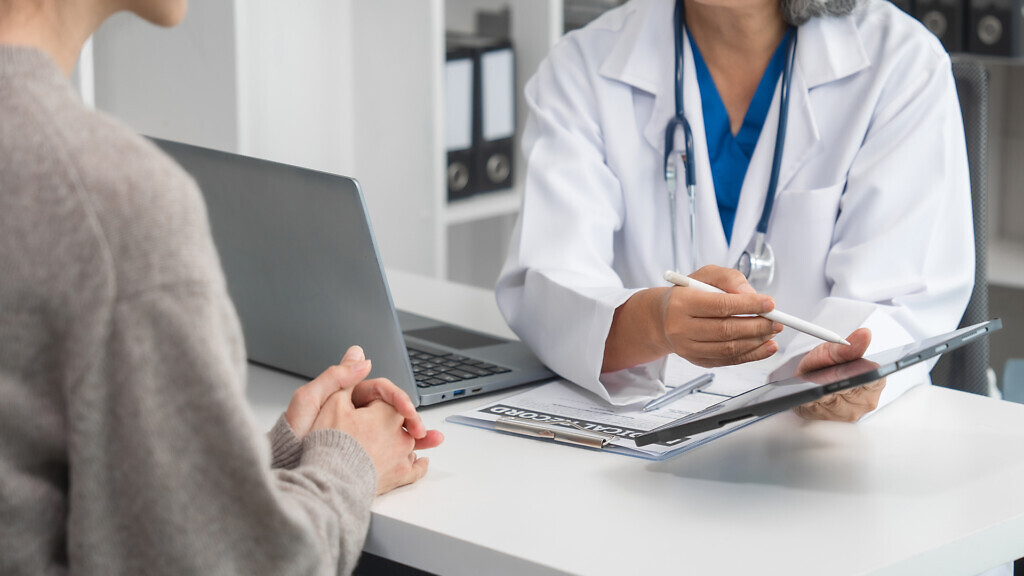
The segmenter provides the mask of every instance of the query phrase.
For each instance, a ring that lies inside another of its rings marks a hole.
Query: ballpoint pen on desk
[[[804,320],[777,310],[758,315],[765,318],[782,324],[799,331],[829,342],[850,345],[848,341],[833,332]],[[700,291],[715,293],[725,293],[725,291],[676,272],[666,271],[664,275],[665,280],[682,287],[690,287]]]
[[[681,396],[695,392],[702,389],[711,383],[714,377],[714,373],[707,373],[691,380],[670,390],[663,395],[652,400],[643,407],[642,411],[647,412],[673,401]]]

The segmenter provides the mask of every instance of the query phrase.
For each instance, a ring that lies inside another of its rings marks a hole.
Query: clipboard
[[[557,380],[449,417],[447,421],[590,450],[620,454],[650,460],[664,460],[738,430],[770,415],[813,400],[844,387],[862,385],[901,369],[969,343],[973,340],[1001,328],[1001,320],[991,321],[890,350],[862,359],[874,365],[870,370],[845,371],[852,362],[824,369],[844,376],[828,383],[808,385],[807,381],[820,375],[820,370],[803,376],[800,389],[777,395],[765,393],[780,390],[779,382],[764,384],[762,380],[746,387],[746,391],[730,397],[702,392],[695,392],[665,407],[649,412],[642,412],[642,403],[627,407],[613,407],[586,390],[564,380]],[[752,398],[763,400],[755,411],[737,412],[734,408]]]
[[[718,429],[702,435],[639,447],[635,445],[635,438],[661,424],[673,422],[679,415],[689,413],[699,406],[713,405],[726,397],[698,392],[668,408],[647,412],[642,411],[642,404],[626,407],[614,407],[579,387],[564,380],[557,380],[529,390],[486,404],[463,413],[449,416],[447,421],[529,438],[539,441],[569,445],[589,450],[619,454],[649,460],[664,460],[701,445],[753,422],[748,421]]]

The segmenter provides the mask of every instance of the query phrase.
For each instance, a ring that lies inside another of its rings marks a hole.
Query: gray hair
[[[861,0],[781,0],[781,5],[783,16],[787,23],[796,26],[802,25],[810,19],[814,17],[843,16],[850,14],[860,5]]]

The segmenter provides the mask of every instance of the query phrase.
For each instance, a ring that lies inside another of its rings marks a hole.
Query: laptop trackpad
[[[460,350],[487,346],[504,343],[506,341],[478,333],[459,329],[452,326],[435,326],[433,327],[404,331],[405,335],[455,349]]]

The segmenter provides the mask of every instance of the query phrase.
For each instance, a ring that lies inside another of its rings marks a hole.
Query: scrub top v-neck
[[[771,105],[777,84],[783,70],[786,48],[793,30],[789,29],[785,34],[768,65],[749,106],[740,129],[736,135],[732,134],[729,116],[708,68],[692,36],[688,35],[693,55],[699,88],[713,183],[721,221],[727,242],[731,241],[732,229],[745,175]]]

